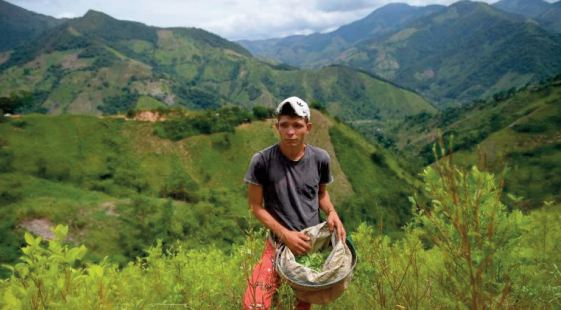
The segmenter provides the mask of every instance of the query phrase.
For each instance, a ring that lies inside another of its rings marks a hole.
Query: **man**
[[[281,102],[276,109],[277,121],[276,126],[279,136],[280,142],[255,154],[252,159],[244,179],[248,186],[248,195],[249,205],[256,218],[270,230],[270,236],[266,243],[262,257],[254,269],[244,296],[244,309],[270,309],[273,297],[281,282],[273,267],[276,242],[282,242],[296,255],[301,255],[310,250],[309,237],[299,231],[303,229],[320,223],[319,208],[326,214],[328,226],[332,232],[335,228],[341,240],[345,240],[346,233],[342,223],[330,199],[326,186],[332,179],[329,167],[330,158],[327,152],[319,148],[306,144],[305,139],[312,129],[309,107],[305,101],[297,97],[290,97]],[[295,309],[311,309],[310,304],[299,301]]]

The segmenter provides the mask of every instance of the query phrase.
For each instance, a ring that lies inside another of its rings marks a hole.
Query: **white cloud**
[[[368,15],[372,11],[386,4],[398,1],[380,0],[287,0],[282,1],[272,0],[207,0],[203,1],[187,0],[75,0],[7,0],[12,3],[32,11],[56,17],[71,17],[82,16],[89,9],[100,11],[119,19],[139,21],[151,25],[163,27],[198,27],[213,32],[231,40],[244,39],[260,39],[318,32],[326,32],[332,30]],[[404,0],[411,5],[450,4],[454,0]]]

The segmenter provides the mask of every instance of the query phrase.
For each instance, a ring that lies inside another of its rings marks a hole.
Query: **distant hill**
[[[527,209],[541,206],[544,200],[561,200],[561,174],[561,75],[556,78],[541,85],[532,86],[517,92],[504,92],[496,94],[493,99],[483,101],[461,108],[447,109],[433,117],[425,114],[421,114],[410,118],[393,132],[399,149],[415,158],[424,158],[426,164],[434,160],[432,149],[437,129],[441,131],[448,141],[452,135],[455,163],[468,166],[473,164],[484,163],[487,168],[499,173],[504,166],[508,168],[506,175],[506,188],[507,192],[524,197],[522,203]]]
[[[524,16],[532,19],[540,24],[541,26],[550,31],[561,33],[561,0],[554,3],[550,3],[540,0],[502,0],[492,5],[504,11]]]
[[[536,18],[548,29],[556,32],[561,34],[561,1],[557,1],[551,5],[549,9],[540,15]]]
[[[551,4],[545,1],[541,0],[502,0],[493,4],[493,6],[504,11],[528,17],[534,17],[538,16],[542,14],[550,8]]]
[[[547,32],[534,23],[526,22],[524,18],[501,11],[483,3],[463,1],[454,4],[432,15],[415,20],[399,31],[387,35],[384,39],[365,41],[341,54],[337,61],[369,71],[424,94],[431,100],[442,105],[456,101],[467,102],[476,98],[485,97],[502,90],[518,87],[561,73],[561,36]]]
[[[334,31],[327,33],[318,33],[307,35],[291,36],[284,38],[251,41],[247,40],[239,41],[246,48],[255,55],[265,59],[284,63],[300,67],[311,68],[328,64],[344,50],[362,40],[378,38],[387,33],[398,29],[403,25],[417,18],[431,14],[444,8],[444,6],[432,5],[421,7],[412,6],[402,3],[392,3],[381,7],[362,19],[343,26]]]
[[[495,5],[511,11],[548,16],[548,23],[542,18],[529,19],[524,16],[505,12],[482,2],[461,1],[446,7],[437,6],[413,7],[403,4],[393,4],[380,8],[364,19],[340,28],[335,32],[268,40],[261,42],[240,42],[257,56],[304,67],[312,67],[335,63],[362,69],[418,92],[440,106],[461,103],[488,96],[500,91],[524,86],[558,74],[561,70],[561,35],[549,31],[542,28],[553,29],[561,20],[560,3],[551,4],[541,1],[504,0]]]
[[[198,28],[156,28],[133,22],[118,20],[100,12],[89,11],[85,16],[70,20],[46,32],[31,43],[15,50],[0,66],[0,97],[23,92],[32,103],[23,111],[45,111],[51,114],[75,113],[84,114],[108,114],[123,113],[137,107],[185,107],[189,109],[204,109],[230,105],[250,107],[257,105],[272,107],[282,98],[296,95],[321,106],[343,119],[382,119],[386,122],[423,111],[434,112],[435,108],[420,96],[369,74],[341,66],[333,66],[318,70],[302,71],[283,65],[275,66],[253,58],[244,47]]]
[[[64,22],[62,19],[56,19],[52,17],[31,12],[2,0],[0,0],[0,27],[2,34],[0,37],[0,52],[6,51],[18,46],[19,45],[24,42],[38,37],[43,32],[48,29],[52,28]]]
[[[179,239],[189,248],[207,246],[211,243],[226,248],[234,241],[244,240],[246,230],[257,225],[247,209],[246,187],[243,183],[243,176],[253,153],[277,142],[272,120],[253,121],[219,133],[193,135],[177,141],[159,137],[157,133],[166,123],[181,120],[189,122],[183,115],[169,112],[163,121],[154,123],[117,118],[73,115],[49,116],[32,114],[17,118],[0,118],[0,205],[0,232],[3,237],[0,246],[0,262],[12,262],[18,255],[23,227],[61,223],[69,225],[71,239],[87,245],[94,261],[110,254],[111,260],[123,263],[143,253],[142,249],[151,244],[158,238],[166,242]],[[314,109],[312,115],[314,126],[308,142],[326,149],[331,157],[334,182],[329,188],[331,196],[349,230],[362,222],[376,224],[386,232],[396,233],[410,216],[410,205],[407,198],[418,184],[412,174],[403,168],[399,160],[381,147],[367,142],[351,129]]]

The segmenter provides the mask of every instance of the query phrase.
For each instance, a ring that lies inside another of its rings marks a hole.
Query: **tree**
[[[501,202],[502,190],[502,183],[491,174],[480,171],[475,167],[465,171],[451,164],[452,157],[449,153],[435,165],[424,169],[425,191],[431,202],[428,206],[413,200],[419,211],[415,218],[426,238],[432,242],[434,249],[441,255],[446,273],[440,280],[442,287],[448,291],[453,298],[449,302],[453,306],[458,300],[471,309],[495,308],[504,306],[511,286],[508,274],[516,269],[516,264],[508,259],[510,251],[514,249],[519,239],[523,234],[523,215],[518,211],[508,212],[506,206]]]
[[[160,196],[188,202],[196,202],[199,200],[198,191],[198,185],[185,170],[178,158],[175,158],[171,165],[171,173],[166,180],[164,186],[160,190]]]

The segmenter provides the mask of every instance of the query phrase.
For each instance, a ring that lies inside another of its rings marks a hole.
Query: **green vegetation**
[[[340,211],[342,218],[349,222],[365,222],[379,227],[387,233],[396,232],[395,227],[400,227],[408,221],[411,215],[407,197],[415,187],[415,180],[404,171],[389,152],[380,147],[375,147],[360,140],[357,133],[341,125],[330,128],[329,133],[342,169],[352,185],[354,194],[350,200],[344,202],[341,206]]]
[[[559,73],[561,66],[558,55],[561,51],[561,42],[558,38],[535,25],[523,22],[486,4],[481,3],[462,2],[453,4],[435,15],[422,18],[408,25],[409,29],[402,29],[402,34],[411,29],[411,34],[401,38],[398,32],[378,42],[363,42],[356,53],[348,57],[347,64],[369,70],[404,86],[414,89],[441,106],[457,102],[466,103],[474,99],[488,96],[499,91],[522,87],[528,83],[535,83]],[[377,61],[382,54],[386,61]],[[392,61],[400,65],[391,66]],[[486,30],[493,28],[492,33]]]
[[[559,102],[561,102],[561,75],[538,84],[515,91],[506,91],[495,95],[486,100],[477,100],[466,106],[446,109],[434,115],[423,113],[407,117],[405,121],[382,135],[383,139],[390,139],[396,142],[390,145],[394,151],[401,154],[417,166],[431,164],[434,160],[433,145],[440,132],[449,145],[449,149],[454,151],[459,163],[465,166],[476,165],[497,173],[507,167],[505,191],[516,196],[525,197],[521,203],[526,208],[539,208],[544,200],[558,201],[560,197],[558,193],[560,161],[559,140],[561,119]]]
[[[317,272],[321,272],[324,264],[327,258],[330,254],[329,248],[311,253],[304,254],[296,257],[296,262]]]
[[[460,1],[447,7],[438,6],[412,7],[401,4],[395,4],[382,7],[363,19],[326,34],[316,34],[242,43],[256,55],[303,67],[319,67],[335,63],[345,65],[364,70],[421,94],[439,106],[444,107],[465,103],[513,88],[519,88],[559,74],[561,70],[561,40],[555,32],[548,32],[534,22],[530,23],[525,20],[484,3],[465,1]],[[541,24],[559,30],[559,9],[552,4],[547,19]],[[524,3],[523,10],[527,13],[529,4]]]
[[[90,259],[97,261],[110,254],[111,261],[123,264],[136,256],[143,255],[142,249],[160,237],[165,244],[179,238],[188,240],[186,244],[203,246],[211,238],[215,244],[230,244],[241,237],[227,235],[221,236],[220,232],[248,227],[248,216],[243,188],[230,179],[223,186],[208,186],[219,176],[192,164],[183,153],[188,147],[189,142],[172,144],[153,136],[152,124],[82,116],[50,117],[31,115],[21,119],[8,119],[0,124],[1,139],[0,154],[2,169],[0,176],[0,198],[4,207],[0,210],[3,239],[1,244],[2,262],[14,261],[21,239],[16,236],[22,231],[21,223],[36,219],[48,222],[63,222],[70,226],[75,238],[90,248]],[[239,158],[238,181],[252,150],[247,150],[246,158]],[[214,145],[219,146],[230,138],[217,137]],[[212,148],[218,155],[225,150],[221,148]],[[152,148],[143,145],[152,140]],[[197,157],[196,152],[192,150],[191,155]],[[235,143],[240,138],[231,138]],[[170,149],[161,153],[166,146]],[[205,184],[204,191],[199,184]]]
[[[304,71],[285,65],[270,65],[254,58],[241,46],[200,29],[188,28],[156,28],[132,22],[116,20],[102,13],[90,11],[83,17],[70,20],[56,28],[47,31],[41,38],[14,51],[8,60],[0,65],[0,96],[8,97],[13,93],[27,91],[37,97],[32,108],[21,112],[47,111],[51,114],[124,114],[134,109],[171,108],[186,108],[192,110],[218,109],[233,106],[249,109],[257,108],[254,113],[259,120],[270,116],[270,109],[283,98],[296,95],[314,103],[318,107],[347,121],[375,121],[376,125],[384,129],[406,116],[423,112],[435,113],[435,107],[418,95],[366,73],[342,66],[331,66],[316,70]]]
[[[552,205],[526,215],[518,211],[507,211],[508,207],[500,201],[501,191],[500,182],[493,175],[474,168],[467,170],[452,166],[448,161],[441,161],[438,166],[424,170],[424,187],[431,203],[427,205],[413,199],[417,212],[405,230],[403,238],[396,240],[376,232],[371,226],[361,225],[352,235],[358,256],[358,264],[350,286],[338,300],[319,309],[343,309],[399,307],[412,308],[447,308],[452,307],[478,309],[485,307],[554,308],[561,306],[561,274],[557,266],[561,263],[557,250],[560,245],[561,229],[555,224],[561,219],[559,211]],[[87,248],[63,241],[70,231],[65,225],[54,229],[55,239],[47,242],[27,234],[19,263],[6,267],[12,276],[0,282],[0,306],[8,308],[35,308],[58,307],[73,308],[152,307],[176,305],[201,309],[240,309],[243,294],[251,269],[260,255],[264,238],[264,232],[249,231],[245,240],[227,249],[210,246],[198,249],[176,245],[166,250],[160,242],[146,251],[147,255],[120,268],[108,261],[92,262],[86,258]],[[291,308],[295,299],[291,290],[284,285],[279,289],[278,309]]]
[[[258,105],[253,107],[252,112],[254,117],[259,120],[262,120],[273,117],[274,113],[274,109],[263,106]]]
[[[123,93],[117,96],[109,97],[105,99],[102,105],[98,107],[99,110],[108,115],[127,112],[133,108],[136,104],[139,96],[137,93],[130,93],[127,88],[123,89]]]
[[[161,138],[165,138],[175,141],[181,140],[187,137],[202,134],[208,134],[222,132],[226,132],[235,133],[235,127],[241,124],[250,122],[254,117],[249,111],[236,107],[225,107],[217,110],[208,110],[204,112],[190,114],[185,116],[181,116],[161,122],[155,125],[154,133]],[[229,143],[226,138],[225,143]]]
[[[164,103],[152,97],[148,96],[140,96],[135,106],[135,110],[149,110],[166,109],[167,107],[168,106]]]
[[[561,5],[543,1],[543,2],[538,1],[534,2],[527,2],[512,0],[503,0],[495,3],[492,5],[504,11],[509,12],[527,17],[539,23],[541,27],[552,32],[561,32],[561,23],[558,18],[561,11]]]
[[[0,97],[0,114],[2,115],[7,113],[11,114],[32,113],[45,113],[48,111],[43,107],[41,106],[47,95],[47,94],[43,92],[39,92],[31,93],[24,91],[12,94],[8,97]]]
[[[175,304],[198,309],[239,308],[246,280],[262,248],[264,233],[248,212],[246,187],[241,180],[252,154],[276,142],[271,108],[279,99],[293,94],[304,98],[325,115],[313,110],[313,129],[309,142],[326,149],[331,157],[335,183],[329,187],[330,194],[358,250],[359,262],[352,284],[344,296],[326,308],[561,308],[561,295],[559,207],[561,182],[560,106],[561,90],[559,78],[516,89],[559,69],[557,61],[542,64],[558,52],[559,41],[530,24],[514,23],[484,4],[462,2],[426,19],[432,27],[419,25],[358,47],[341,61],[365,68],[365,72],[337,64],[306,72],[287,65],[272,65],[253,59],[243,47],[199,29],[163,29],[118,20],[94,11],[50,30],[34,42],[2,56],[0,75],[0,263],[7,265],[0,270],[0,308],[144,308]],[[422,97],[369,74],[373,71],[444,101],[453,98],[467,99],[484,95],[490,98],[439,112]],[[441,129],[452,153],[434,162],[434,128]],[[129,119],[143,109],[156,109],[160,117],[155,123]],[[481,46],[487,54],[480,58],[454,53],[448,48],[471,49],[465,47]],[[290,308],[294,299],[289,287],[281,287],[278,308]],[[422,184],[403,167],[417,165],[425,165]],[[539,58],[522,59],[508,42],[517,40],[526,47],[521,53]],[[338,120],[342,120],[379,143],[371,144]],[[304,258],[306,264],[320,264],[325,258],[314,253]],[[464,27],[473,28],[473,42],[457,35]],[[50,242],[30,235],[29,230],[50,239],[49,229],[59,223]],[[409,155],[407,160],[398,159],[384,146]],[[500,19],[494,24],[481,17],[490,15]],[[71,114],[107,114],[103,117],[66,115]],[[451,166],[451,157],[458,159],[461,165]],[[3,113],[26,115],[5,118]]]
[[[14,262],[18,255],[22,232],[37,220],[46,229],[55,223],[63,223],[69,226],[71,238],[88,247],[87,259],[98,263],[107,255],[110,262],[121,265],[138,256],[144,256],[143,250],[160,238],[166,248],[179,239],[185,247],[198,248],[209,243],[221,248],[243,240],[241,233],[223,234],[227,231],[238,232],[257,225],[251,218],[247,208],[246,186],[241,181],[253,153],[277,142],[272,119],[257,120],[271,113],[269,108],[256,108],[251,111],[236,107],[226,107],[218,110],[186,112],[182,110],[161,110],[164,121],[148,122],[109,117],[25,115],[19,118],[3,117],[0,128],[0,201],[5,208],[0,208],[0,230],[5,237],[1,243],[2,263]],[[403,192],[413,186],[407,185],[395,190],[386,188],[381,179],[397,183],[404,179],[411,185],[414,179],[389,154],[369,144],[347,127],[313,110],[314,129],[309,142],[328,150],[333,160],[334,184],[330,187],[330,193],[348,228],[353,229],[363,220],[376,224],[376,214],[363,218],[353,215],[354,193],[367,193],[369,187],[375,187],[376,202],[408,205]],[[384,217],[395,219],[384,222],[384,229],[392,233],[408,220],[409,213],[400,213],[392,206],[384,209]],[[356,152],[364,149],[379,156],[361,156]],[[369,179],[362,173],[354,173],[355,168],[377,176]],[[347,154],[344,146],[349,143],[358,149]],[[370,207],[363,201],[364,212],[370,212]]]
[[[12,49],[27,41],[35,39],[41,35],[46,30],[55,27],[64,21],[48,16],[31,12],[3,0],[0,4],[0,29],[2,29],[3,34],[0,38],[0,52]]]

